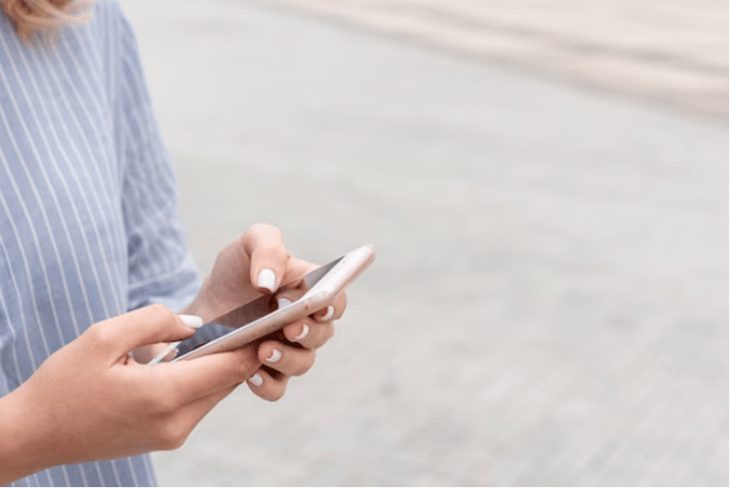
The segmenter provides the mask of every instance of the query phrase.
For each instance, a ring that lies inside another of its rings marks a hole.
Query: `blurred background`
[[[190,248],[203,273],[209,270],[218,251],[251,224],[263,220],[281,226],[292,254],[323,263],[365,242],[375,243],[379,259],[349,290],[349,310],[310,374],[292,381],[285,399],[270,405],[240,388],[207,417],[179,451],[154,454],[161,485],[360,485],[728,485],[728,2],[716,0],[122,0],[137,32],[157,113],[177,167]]]

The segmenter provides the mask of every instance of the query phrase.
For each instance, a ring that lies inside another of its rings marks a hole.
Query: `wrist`
[[[183,314],[194,315],[202,318],[205,324],[230,310],[224,310],[224,301],[220,295],[220,289],[216,294],[216,290],[211,281],[211,277],[209,275],[204,281],[198,293],[192,302],[179,313]]]
[[[205,292],[205,288],[201,290],[195,298],[189,305],[179,312],[181,314],[192,315],[197,316],[202,318],[204,323],[209,321],[217,317],[214,313],[214,307],[212,307],[210,298],[208,298],[209,294]]]
[[[48,437],[43,423],[36,414],[37,405],[29,405],[24,399],[23,385],[0,399],[0,485],[6,485],[16,480],[32,474],[51,465],[47,441]]]

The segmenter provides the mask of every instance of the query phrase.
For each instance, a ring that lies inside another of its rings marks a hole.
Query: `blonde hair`
[[[87,18],[80,13],[81,9],[88,7],[88,1],[76,2],[72,0],[0,0],[3,9],[15,28],[18,35],[24,42],[29,42],[39,35],[44,36],[51,35],[64,24],[84,22]]]

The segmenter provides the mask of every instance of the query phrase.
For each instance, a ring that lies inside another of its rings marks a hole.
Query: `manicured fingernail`
[[[288,306],[292,303],[288,298],[284,297],[278,297],[277,300],[278,309],[280,309],[284,308]]]
[[[315,318],[319,321],[326,322],[330,320],[333,317],[334,313],[334,307],[331,305],[327,307],[326,312],[324,315],[320,316],[315,316]]]
[[[274,363],[281,359],[282,355],[281,351],[277,349],[274,349],[271,354],[266,360],[269,363]]]
[[[267,268],[260,271],[258,279],[258,287],[263,288],[269,289],[268,290],[273,293],[276,289],[276,277],[274,271]]]
[[[305,338],[308,334],[310,330],[308,325],[307,324],[303,324],[303,328],[301,333],[295,338],[295,341],[300,341]]]
[[[200,327],[205,323],[201,317],[192,315],[185,315],[181,314],[179,316],[183,323],[187,326],[193,328],[198,328]]]
[[[261,386],[263,383],[263,378],[257,373],[251,377],[249,378],[249,382],[255,386]]]

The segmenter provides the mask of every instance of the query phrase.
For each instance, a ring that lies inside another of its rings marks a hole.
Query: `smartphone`
[[[264,295],[200,327],[193,336],[183,341],[172,344],[147,364],[154,364],[161,362],[174,355],[169,361],[189,360],[209,354],[230,350],[244,346],[281,328],[286,324],[311,314],[322,308],[364,271],[375,260],[375,248],[371,245],[365,245],[354,250],[329,263],[310,272],[295,283],[284,285],[280,289],[292,288],[304,290],[304,295],[283,308],[278,307],[275,294]]]

